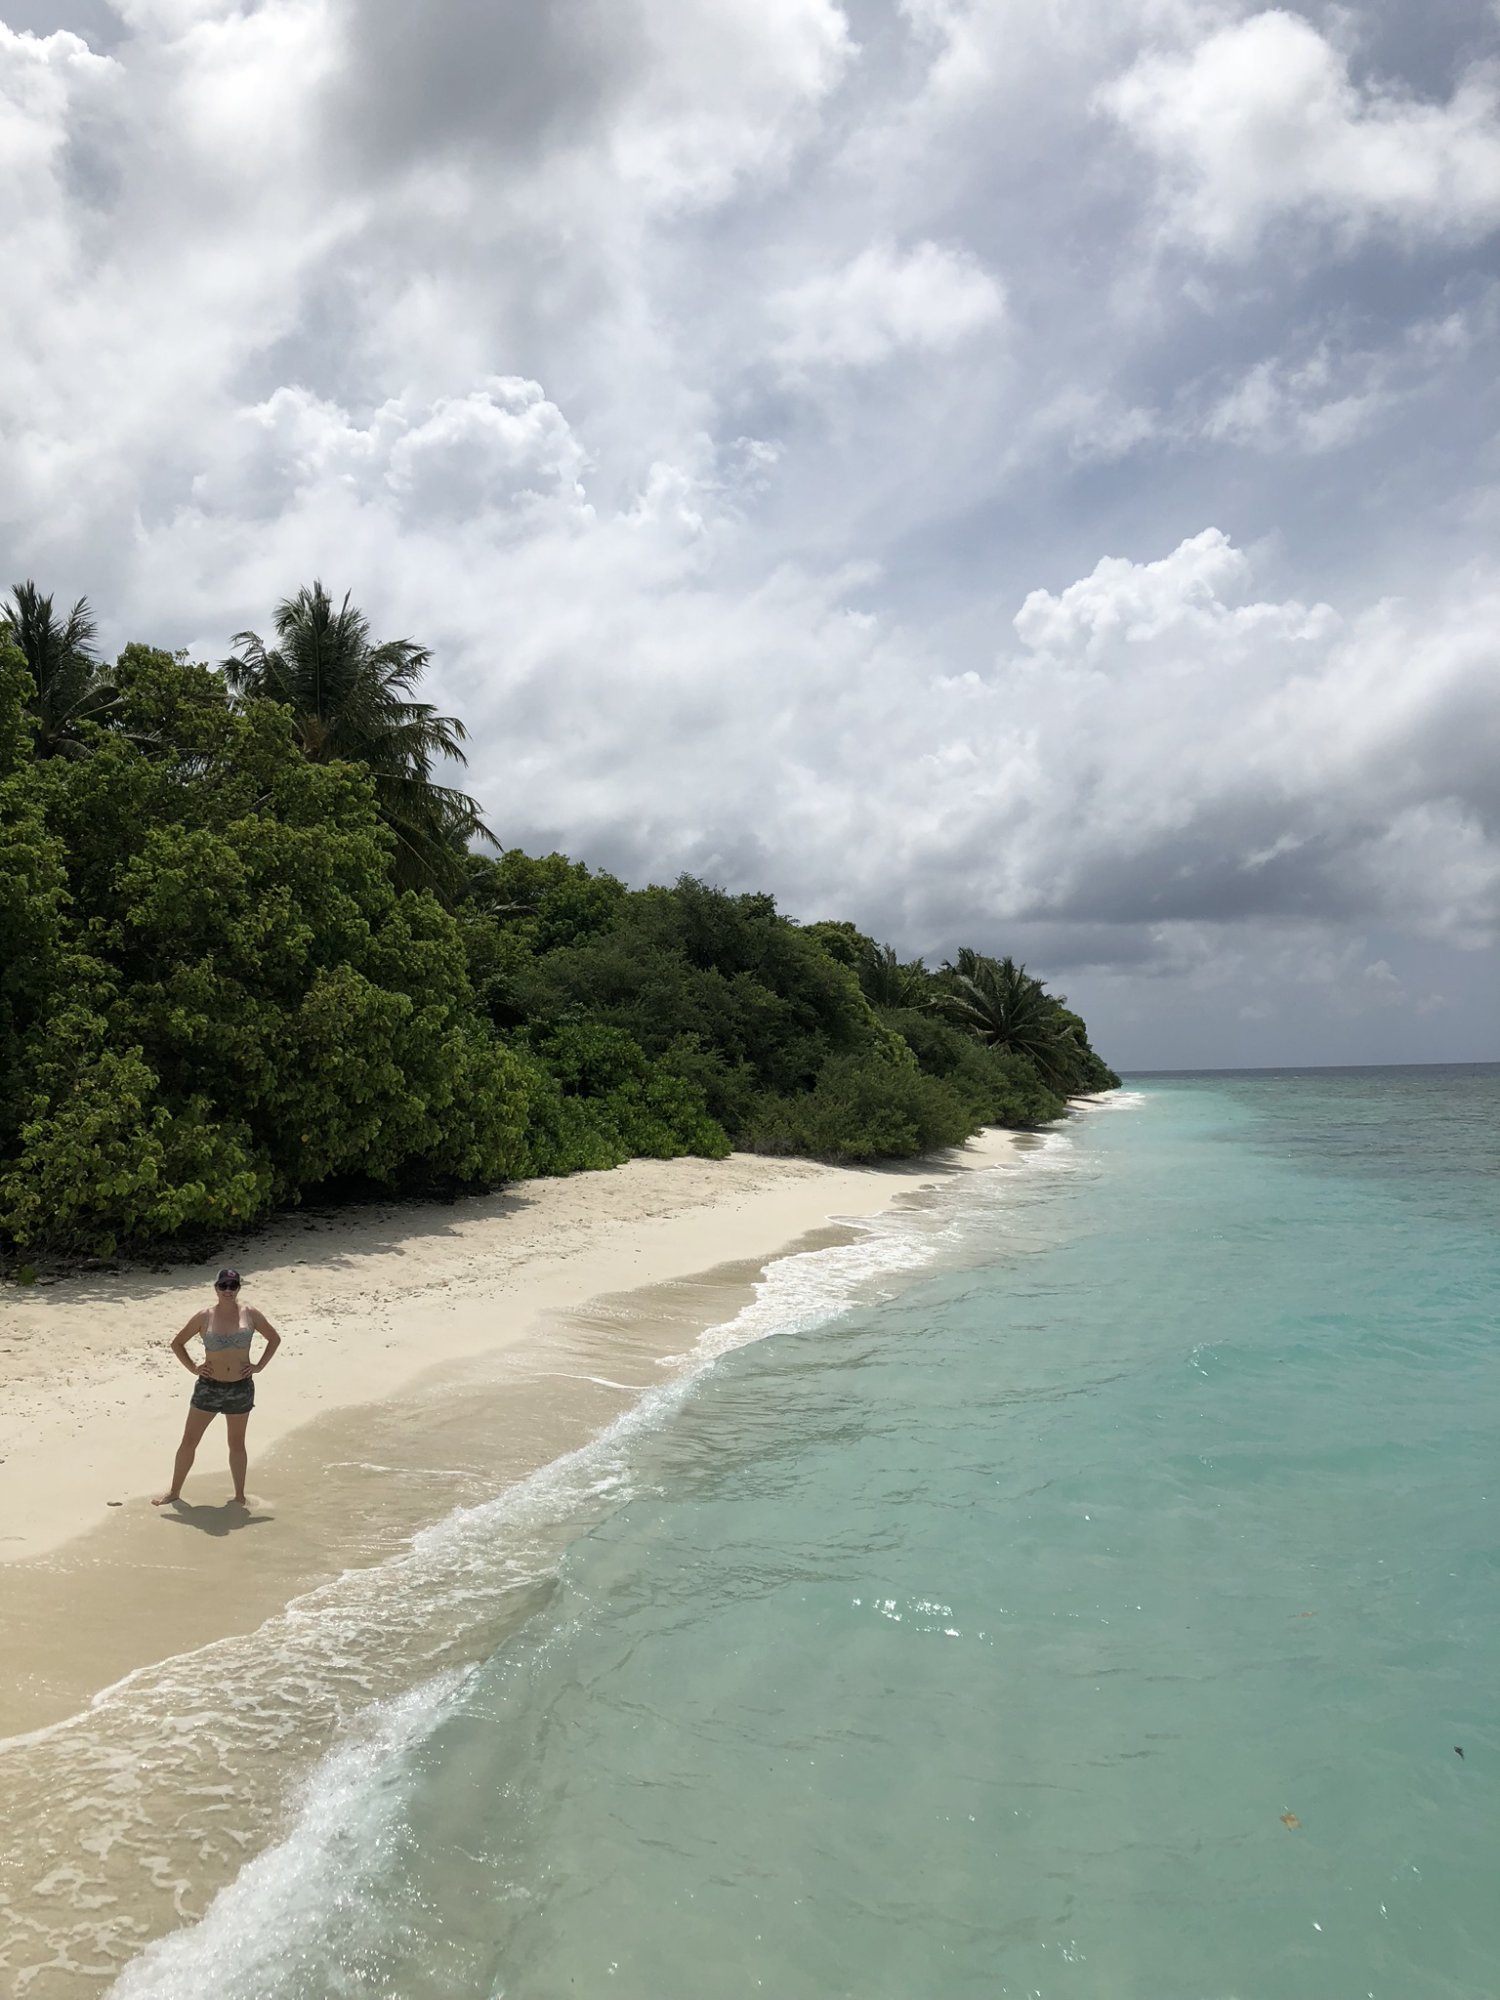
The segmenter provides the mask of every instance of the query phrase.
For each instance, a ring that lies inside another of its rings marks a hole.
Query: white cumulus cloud
[[[871,366],[902,350],[939,354],[1000,322],[1005,308],[1000,284],[967,252],[924,240],[904,254],[889,242],[869,245],[841,267],[786,289],[771,304],[779,331],[773,349],[779,360],[792,366]]]
[[[1301,15],[1277,8],[1216,29],[1184,52],[1143,54],[1098,100],[1157,161],[1163,177],[1164,227],[1218,254],[1247,255],[1267,225],[1282,215],[1301,215],[1351,240],[1377,229],[1408,237],[1479,238],[1500,224],[1500,81],[1493,66],[1471,68],[1445,103],[1427,100],[1400,86],[1353,80],[1347,58]]]

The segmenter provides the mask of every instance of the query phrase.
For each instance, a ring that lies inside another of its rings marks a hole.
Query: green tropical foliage
[[[38,755],[82,754],[84,724],[103,719],[114,705],[115,693],[111,678],[99,664],[93,645],[98,632],[86,599],[79,598],[65,617],[56,615],[52,596],[43,596],[30,581],[14,585],[10,600],[0,606],[0,626],[20,652],[31,681],[26,700],[34,722],[36,751]]]
[[[320,581],[280,603],[273,617],[278,644],[269,648],[253,630],[235,635],[236,653],[222,664],[229,690],[238,700],[269,699],[290,708],[296,739],[305,757],[314,763],[356,762],[368,771],[382,818],[396,838],[396,877],[401,886],[451,892],[462,879],[468,841],[489,834],[473,798],[434,779],[434,765],[439,758],[464,763],[465,725],[411,696],[432,659],[429,650],[408,639],[372,642],[368,620],[346,597],[337,609]]]
[[[821,1068],[807,1091],[788,1096],[764,1095],[751,1109],[745,1137],[751,1150],[853,1161],[906,1157],[937,1147],[961,1144],[977,1127],[961,1096],[913,1063],[895,1064],[853,1054],[832,1056]]]
[[[879,1008],[904,1008],[924,1005],[928,995],[931,977],[921,960],[902,961],[893,946],[878,943],[847,922],[825,921],[807,927],[827,953],[853,970],[867,999]]]
[[[17,1242],[95,1249],[249,1220],[307,1185],[353,1175],[388,1181],[402,1168],[465,1179],[503,1177],[519,1165],[526,1118],[525,1063],[476,1020],[459,927],[431,898],[399,892],[369,778],[349,764],[317,768],[298,755],[279,709],[263,702],[232,708],[219,676],[137,648],[120,664],[121,712],[147,736],[172,739],[172,754],[150,754],[124,733],[105,737],[88,757],[37,766],[36,802],[67,859],[66,979],[54,977],[54,1005],[32,1009],[10,1058],[15,1153],[0,1166],[0,1227]]]
[[[996,1048],[944,1020],[926,1008],[897,1010],[886,1017],[905,1039],[923,1071],[943,1082],[963,1103],[974,1128],[991,1125],[1034,1131],[1064,1115],[1067,1093],[1044,1081],[1034,1064],[1024,1055]]]
[[[62,927],[67,898],[66,856],[59,839],[48,829],[35,753],[34,684],[18,648],[0,633],[0,1158],[13,1147],[18,1123],[22,1050],[27,1038],[53,1001],[63,981]]]
[[[509,1178],[610,1167],[634,1156],[722,1155],[733,1146],[846,1160],[894,1158],[961,1141],[985,1123],[1034,1128],[1062,1114],[1067,1096],[1113,1083],[1076,1016],[1019,967],[969,952],[935,973],[844,923],[795,924],[765,894],[732,895],[694,878],[638,891],[567,856],[472,852],[478,809],[430,780],[437,762],[462,746],[462,726],[412,698],[427,655],[408,641],[372,645],[365,619],[315,586],[280,607],[274,650],[246,636],[224,671],[134,644],[106,671],[94,657],[86,606],[62,623],[27,585],[14,598],[31,651],[0,629],[0,1259],[116,1255],[162,1244],[215,1245],[306,1194],[492,1186]]]
[[[1091,1052],[1081,1020],[1008,955],[997,960],[963,948],[954,963],[943,968],[942,983],[931,1004],[935,1011],[964,1029],[985,1046],[1027,1059],[1048,1087],[1065,1095],[1116,1085],[1118,1081]]]

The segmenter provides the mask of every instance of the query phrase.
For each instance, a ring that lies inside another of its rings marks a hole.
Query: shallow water
[[[115,2000],[611,1995],[623,2000],[984,1995],[1183,2000],[1489,2000],[1500,1960],[1497,1508],[1500,1069],[1157,1079],[1077,1118],[1015,1171],[969,1176],[859,1245],[782,1265],[709,1367],[663,1390],[592,1449],[520,1495],[463,1511],[370,1585],[364,1623],[311,1603],[298,1615],[351,1677],[348,1726],[280,1843],[249,1862],[200,1922],[147,1949],[114,1985]],[[527,1597],[485,1658],[362,1709],[351,1693],[388,1617],[399,1637],[429,1590],[428,1631],[441,1632],[455,1602],[523,1587]]]

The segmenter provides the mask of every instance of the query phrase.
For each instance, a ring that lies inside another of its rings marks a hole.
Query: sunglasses
[[[240,1288],[240,1280],[236,1279],[225,1283],[220,1283],[216,1281],[215,1290],[234,1292]]]

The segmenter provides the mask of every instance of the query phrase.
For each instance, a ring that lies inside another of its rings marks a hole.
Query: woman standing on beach
[[[253,1377],[263,1370],[280,1344],[280,1334],[258,1310],[240,1304],[241,1273],[226,1266],[215,1280],[215,1304],[194,1314],[172,1341],[172,1350],[184,1367],[198,1378],[174,1464],[171,1488],[153,1500],[155,1506],[177,1501],[203,1435],[216,1414],[225,1416],[235,1503],[246,1504],[245,1485],[247,1462],[245,1434],[255,1395]],[[203,1339],[206,1359],[198,1365],[187,1354],[187,1343],[197,1335]],[[258,1333],[265,1343],[258,1362],[250,1362],[251,1338]]]

